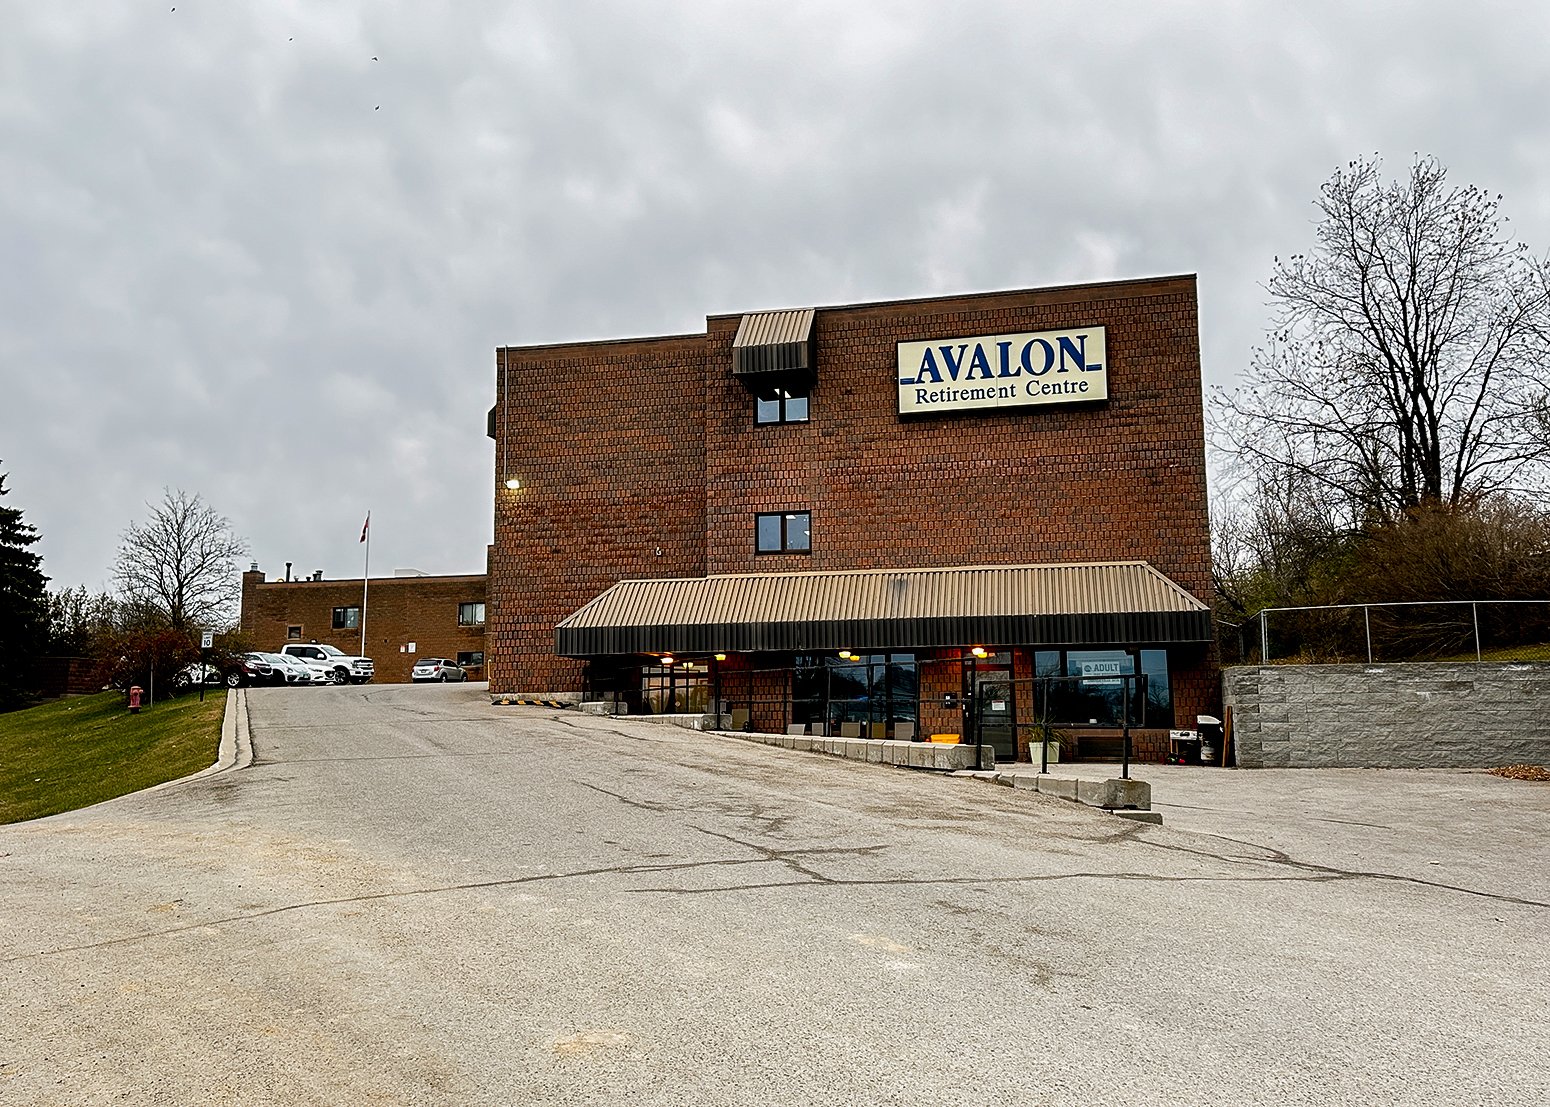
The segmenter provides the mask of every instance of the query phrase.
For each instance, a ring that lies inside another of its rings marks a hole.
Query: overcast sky
[[[1339,163],[1376,152],[1401,176],[1416,152],[1437,154],[1455,179],[1502,192],[1515,232],[1541,254],[1550,244],[1549,4],[1363,3],[709,2],[327,2],[323,0],[0,0],[0,454],[12,505],[39,529],[51,586],[107,586],[118,537],[168,485],[199,493],[234,524],[266,571],[359,575],[361,519],[372,510],[372,571],[482,572],[491,529],[492,445],[484,435],[496,345],[695,331],[714,313],[1190,272],[1199,273],[1206,381],[1231,384],[1267,325],[1262,286],[1274,257],[1307,247],[1317,189]]]

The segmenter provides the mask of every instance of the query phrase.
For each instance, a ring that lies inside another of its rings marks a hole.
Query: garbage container
[[[1220,719],[1207,715],[1197,716],[1197,727],[1200,737],[1200,763],[1204,765],[1219,765],[1222,737],[1222,723]]]

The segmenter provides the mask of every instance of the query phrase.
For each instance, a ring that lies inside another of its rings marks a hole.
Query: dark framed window
[[[811,512],[803,512],[761,513],[756,515],[756,553],[811,552]]]
[[[466,668],[478,668],[484,666],[484,651],[459,651],[456,659],[458,666]]]
[[[360,624],[361,607],[357,606],[346,606],[332,608],[332,629],[358,629]]]
[[[804,386],[794,385],[789,388],[775,388],[755,393],[755,421],[757,425],[807,422],[809,418],[809,390]]]
[[[288,625],[286,639],[296,641],[301,640],[303,632],[303,627],[299,625]]]
[[[646,666],[641,669],[641,690],[642,712],[650,714],[701,713],[709,709],[712,687],[707,666],[703,664],[696,666],[686,664],[672,668],[660,666]]]
[[[1167,651],[1159,649],[1118,648],[1114,649],[1042,650],[1035,652],[1035,677],[1052,679],[1042,687],[1036,680],[1035,695],[1041,701],[1034,709],[1047,711],[1053,725],[1117,727],[1123,724],[1124,707],[1128,702],[1131,726],[1173,727],[1175,720]],[[1125,678],[1139,674],[1147,676],[1145,702],[1139,702],[1127,693]]]
[[[458,605],[458,626],[483,626],[486,621],[486,604],[482,602],[463,602]]]
[[[884,724],[892,735],[894,724],[918,722],[919,674],[914,653],[856,655],[856,660],[829,655],[798,655],[794,660],[791,690],[793,723],[821,724],[829,734],[836,734],[844,722],[863,723],[863,734],[871,737],[877,724]]]

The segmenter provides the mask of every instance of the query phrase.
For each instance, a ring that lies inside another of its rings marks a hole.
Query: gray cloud
[[[166,484],[197,490],[234,521],[266,568],[359,572],[359,520],[373,510],[373,566],[477,571],[489,535],[490,445],[481,433],[497,345],[699,329],[706,313],[1186,271],[1200,273],[1207,378],[1230,383],[1265,326],[1262,281],[1273,255],[1305,247],[1315,189],[1337,163],[1376,150],[1401,169],[1414,151],[1436,152],[1458,178],[1502,191],[1522,238],[1550,247],[1544,68],[1533,55],[1550,30],[1543,6],[964,3],[314,4],[189,0],[172,4],[9,5],[0,53],[0,380],[0,451],[17,506],[43,531],[46,568],[59,584],[104,583],[118,534]]]

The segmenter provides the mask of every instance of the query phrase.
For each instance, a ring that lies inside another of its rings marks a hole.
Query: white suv
[[[286,643],[279,652],[315,667],[322,665],[331,673],[334,683],[342,685],[348,683],[365,683],[374,677],[374,662],[369,658],[347,654],[332,645],[315,643],[304,644]]]

